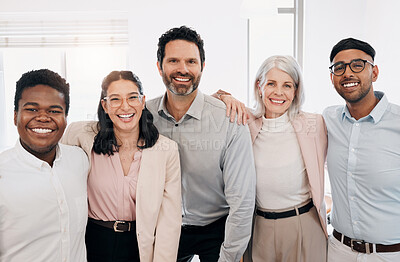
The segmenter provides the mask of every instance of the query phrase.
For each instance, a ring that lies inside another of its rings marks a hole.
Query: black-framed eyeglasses
[[[359,59],[355,59],[348,63],[340,62],[338,62],[334,64],[329,67],[331,73],[337,76],[340,76],[344,74],[346,70],[346,66],[348,65],[352,72],[357,73],[358,73],[362,72],[365,68],[365,64],[368,63],[373,66],[375,65],[371,62],[367,60]]]

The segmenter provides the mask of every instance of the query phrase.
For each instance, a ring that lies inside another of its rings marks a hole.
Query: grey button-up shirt
[[[187,112],[178,122],[168,112],[165,105],[166,95],[151,100],[146,103],[147,107],[153,115],[155,124],[161,134],[177,142],[179,147],[182,176],[182,209],[183,223],[193,225],[207,225],[228,214],[225,231],[225,239],[221,249],[219,261],[238,262],[246,248],[251,232],[252,217],[255,203],[255,169],[250,134],[247,126],[238,125],[230,122],[226,115],[225,105],[220,101],[210,96],[204,95],[199,90],[197,95]]]

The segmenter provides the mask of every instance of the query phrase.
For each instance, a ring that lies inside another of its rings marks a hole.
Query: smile
[[[30,129],[34,132],[40,134],[45,134],[53,132],[54,131],[50,129],[38,128],[32,128],[34,129]]]
[[[189,78],[185,78],[175,77],[174,80],[181,82],[187,82],[191,80]]]
[[[280,100],[270,99],[271,102],[275,104],[282,104],[286,101],[284,100]]]
[[[351,82],[349,83],[345,83],[344,82],[343,87],[348,88],[356,86],[360,85],[359,84],[358,82]]]
[[[117,115],[119,118],[124,119],[128,119],[134,116],[133,112],[132,114]]]

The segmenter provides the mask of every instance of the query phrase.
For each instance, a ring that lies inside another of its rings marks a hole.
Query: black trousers
[[[204,226],[182,226],[179,246],[178,253],[178,262],[188,262],[193,259],[194,255],[198,255],[201,262],[217,262],[219,258],[220,249],[224,239],[225,228],[225,224],[227,216],[225,216],[208,225]]]
[[[133,231],[125,232],[116,232],[112,229],[101,226],[89,221],[87,225],[85,239],[86,240],[87,256],[88,262],[140,262],[139,256],[138,245],[136,235],[136,224]]]

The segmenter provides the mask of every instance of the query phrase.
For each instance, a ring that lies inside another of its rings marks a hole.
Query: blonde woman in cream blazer
[[[139,254],[141,262],[176,262],[181,226],[181,186],[179,156],[177,144],[173,141],[159,134],[153,146],[141,149],[140,167],[137,175],[135,204],[136,222],[136,233],[138,253],[133,261],[139,261]],[[94,142],[99,132],[99,125],[97,121],[85,121],[70,124],[62,139],[62,143],[82,147],[91,161],[91,170],[93,170]],[[139,88],[138,93],[142,94],[140,80],[129,71],[114,71],[107,76],[103,82],[102,102],[106,100],[111,95],[109,91],[113,84],[124,91],[123,84],[128,84],[129,88],[132,82]],[[139,114],[142,107],[141,125],[145,124],[142,120],[144,114],[151,114],[145,111],[144,107],[134,101],[139,94],[133,93],[128,89],[129,93],[126,98],[126,103],[122,102],[121,106],[134,112],[132,118]],[[124,115],[123,123],[116,123],[115,115],[110,117],[113,123],[114,133],[117,127],[131,124]],[[92,257],[91,261],[113,261],[113,258],[103,258]],[[89,248],[94,245],[88,243],[88,237],[86,234],[86,242],[88,250],[88,261],[90,261]],[[125,244],[124,249],[110,251],[120,253],[131,247],[133,251],[134,246],[127,248]],[[94,252],[100,252],[100,257],[103,251],[95,248]],[[88,180],[88,193],[90,186],[90,172]],[[110,232],[119,237],[120,232]],[[133,259],[129,258],[122,261],[131,261]],[[106,110],[106,113],[111,115],[111,112]],[[115,231],[107,228],[103,230]],[[112,248],[107,244],[105,248]],[[89,218],[88,227],[91,221]],[[101,192],[102,188],[97,188]]]
[[[322,115],[306,113],[299,110],[303,100],[303,82],[300,67],[294,58],[290,56],[272,56],[264,61],[257,73],[254,85],[254,92],[257,103],[254,111],[246,110],[249,116],[248,123],[252,139],[257,178],[256,193],[256,210],[254,219],[252,236],[249,247],[244,256],[244,261],[263,262],[305,262],[312,261],[325,262],[327,257],[327,236],[326,209],[324,199],[324,169],[327,147],[327,132]],[[243,104],[237,104],[230,94],[220,90],[215,96],[226,102],[228,110],[240,107],[243,112]],[[229,96],[222,97],[225,94]],[[239,111],[239,120],[241,115]]]

